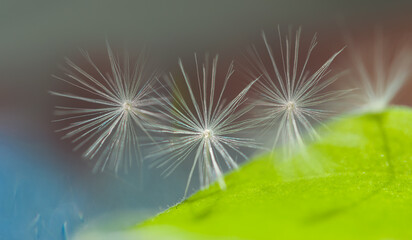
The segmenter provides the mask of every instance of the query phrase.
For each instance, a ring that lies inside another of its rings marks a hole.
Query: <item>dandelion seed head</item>
[[[260,117],[259,119],[264,127],[264,131],[271,133],[273,143],[272,148],[283,144],[285,151],[285,158],[289,157],[294,152],[305,147],[305,137],[307,136],[312,139],[318,138],[315,124],[321,124],[325,119],[331,115],[332,111],[325,106],[343,97],[350,90],[327,90],[338,79],[340,75],[332,75],[329,68],[334,59],[343,49],[332,55],[318,70],[311,72],[308,70],[309,60],[317,43],[317,35],[313,37],[306,52],[306,56],[301,57],[302,48],[301,43],[301,30],[299,27],[294,37],[290,31],[286,37],[282,37],[280,29],[278,29],[279,37],[279,51],[276,53],[263,32],[262,36],[266,50],[263,55],[258,51],[256,47],[251,48],[249,53],[250,69],[249,74],[254,78],[260,78],[255,87],[257,95],[256,104]]]
[[[355,79],[359,94],[359,100],[355,103],[359,106],[356,110],[360,112],[380,112],[386,109],[389,104],[393,101],[397,94],[412,76],[412,53],[411,48],[405,45],[401,45],[400,49],[388,51],[384,45],[384,39],[381,31],[376,31],[375,44],[370,44],[372,48],[357,49],[357,47],[349,37],[347,40],[351,46],[351,55],[355,70],[351,75],[351,79]],[[370,60],[366,58],[368,51],[372,52]],[[371,63],[370,66],[366,63]]]
[[[109,59],[110,69],[109,73],[104,73],[93,61],[88,52],[82,52],[92,70],[87,71],[67,58],[67,68],[64,77],[55,77],[68,85],[74,87],[76,93],[65,93],[50,91],[51,94],[71,101],[62,106],[55,106],[57,119],[53,121],[66,125],[58,131],[64,133],[63,139],[70,138],[76,145],[74,150],[84,149],[83,156],[87,159],[96,159],[94,171],[108,168],[117,172],[121,169],[125,171],[134,163],[139,163],[142,158],[139,145],[152,138],[149,133],[150,125],[154,118],[158,117],[158,113],[153,110],[158,101],[153,98],[153,84],[157,72],[150,73],[144,67],[144,55],[140,56],[132,65],[127,55],[122,62],[107,43],[107,52]]]
[[[159,167],[165,166],[164,174],[168,175],[172,172],[184,161],[192,161],[192,167],[190,171],[185,192],[186,196],[193,175],[196,168],[198,169],[201,188],[206,187],[216,180],[222,190],[226,188],[223,176],[224,169],[237,169],[237,159],[242,158],[246,160],[247,156],[243,151],[247,148],[256,148],[257,144],[251,139],[241,137],[237,135],[254,127],[254,122],[249,119],[242,120],[252,107],[244,104],[246,100],[245,96],[254,82],[246,86],[237,96],[232,99],[227,98],[225,94],[234,71],[232,62],[222,75],[218,69],[218,57],[213,58],[212,65],[208,64],[207,59],[202,65],[195,54],[195,61],[196,65],[195,74],[191,75],[185,70],[183,63],[178,61],[185,85],[183,88],[179,87],[174,77],[170,74],[170,80],[174,93],[168,92],[167,96],[161,98],[165,101],[160,107],[164,114],[161,118],[164,122],[156,125],[157,130],[164,134],[168,134],[168,140],[159,144],[161,148],[150,156],[157,160],[155,164]],[[220,92],[216,89],[216,81],[222,81],[223,86]],[[182,91],[188,92],[188,96],[183,95]]]

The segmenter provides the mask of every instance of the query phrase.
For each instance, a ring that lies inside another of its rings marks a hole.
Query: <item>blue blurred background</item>
[[[321,50],[316,51],[321,62],[330,54],[344,46],[342,32],[349,31],[367,43],[371,38],[373,27],[380,26],[395,38],[412,34],[411,4],[406,1],[255,1],[234,0],[226,1],[108,1],[104,0],[80,1],[18,1],[0,0],[0,239],[70,239],[78,229],[101,224],[106,219],[120,218],[119,225],[133,224],[155,214],[180,201],[184,191],[189,164],[178,168],[176,173],[166,179],[159,176],[160,171],[146,168],[115,176],[109,172],[93,174],[91,164],[81,159],[80,153],[71,151],[72,147],[69,141],[60,141],[55,126],[51,124],[54,100],[48,93],[57,83],[50,75],[59,73],[65,56],[75,60],[80,58],[80,48],[96,53],[104,53],[106,38],[117,48],[129,50],[132,54],[143,47],[148,47],[159,68],[176,71],[178,57],[191,60],[193,52],[217,52],[229,59],[236,58],[242,54],[242,50],[253,43],[260,42],[260,30],[274,30],[277,25],[302,25],[307,33],[319,32]],[[404,95],[396,101],[407,104],[411,99]],[[197,190],[195,185],[190,191]]]

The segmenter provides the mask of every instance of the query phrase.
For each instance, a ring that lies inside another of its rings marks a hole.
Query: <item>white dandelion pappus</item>
[[[307,70],[309,60],[317,43],[317,34],[314,35],[304,58],[300,61],[299,56],[301,41],[301,28],[299,28],[293,38],[291,32],[288,37],[282,38],[280,29],[278,27],[278,34],[280,45],[280,60],[277,60],[274,52],[266,37],[265,33],[262,33],[263,40],[267,51],[266,53],[271,66],[266,66],[265,62],[256,47],[252,47],[249,53],[249,60],[254,69],[249,72],[254,77],[259,76],[260,78],[256,85],[256,91],[259,97],[256,104],[260,109],[260,119],[265,126],[265,130],[274,130],[273,149],[278,145],[285,145],[284,154],[286,158],[291,156],[293,150],[303,149],[305,145],[304,134],[308,135],[311,140],[318,137],[314,124],[322,124],[323,120],[330,116],[333,112],[325,106],[343,97],[350,90],[328,90],[327,88],[337,80],[341,74],[329,76],[330,72],[329,68],[334,59],[343,49],[332,55],[319,69],[312,73]]]
[[[236,134],[241,133],[254,126],[254,121],[241,119],[253,106],[245,106],[246,94],[255,81],[249,84],[235,97],[230,101],[226,101],[224,94],[227,89],[229,81],[234,73],[233,62],[231,63],[223,80],[223,86],[220,92],[216,91],[216,83],[220,78],[218,71],[218,55],[213,60],[212,66],[208,66],[207,59],[201,67],[195,54],[196,76],[190,76],[185,70],[183,64],[179,59],[180,70],[186,86],[180,89],[174,77],[170,74],[170,80],[173,90],[167,93],[173,98],[163,97],[164,101],[162,111],[167,124],[157,124],[157,131],[171,137],[159,144],[164,148],[151,156],[162,160],[154,163],[159,167],[167,166],[163,173],[168,175],[172,172],[185,160],[193,160],[185,191],[186,196],[195,168],[198,166],[200,181],[202,188],[217,180],[221,190],[226,187],[223,177],[222,163],[229,169],[237,169],[236,156],[248,159],[242,151],[243,148],[253,148],[258,147],[252,139],[237,137]],[[182,91],[187,91],[190,98],[186,100]],[[197,86],[192,83],[192,77],[197,78]]]
[[[85,70],[68,59],[65,60],[69,68],[63,77],[53,76],[56,78],[73,87],[77,94],[51,91],[50,94],[69,100],[64,106],[56,106],[55,115],[59,117],[53,122],[64,122],[67,126],[57,131],[65,133],[63,139],[70,138],[76,145],[75,150],[85,147],[84,157],[88,159],[97,159],[94,171],[108,168],[118,172],[119,168],[126,170],[132,165],[132,161],[137,158],[141,159],[139,145],[144,138],[150,138],[147,128],[150,128],[151,118],[158,115],[150,109],[158,102],[150,97],[153,91],[152,86],[155,79],[155,73],[148,73],[145,69],[144,55],[142,53],[132,66],[129,57],[125,53],[124,60],[120,61],[107,42],[107,51],[111,73],[104,73],[96,65],[87,52],[81,51],[94,73]]]
[[[410,78],[412,74],[412,51],[406,46],[397,51],[394,51],[392,58],[384,55],[383,36],[378,36],[374,48],[372,66],[368,68],[359,51],[353,51],[351,55],[352,55],[356,70],[356,74],[353,74],[353,78],[360,81],[358,83],[362,92],[361,97],[362,97],[360,110],[359,108],[358,111],[365,112],[379,112],[385,109],[404,85]]]

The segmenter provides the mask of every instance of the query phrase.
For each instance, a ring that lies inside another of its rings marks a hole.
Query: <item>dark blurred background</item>
[[[59,135],[54,133],[55,127],[51,122],[55,98],[49,95],[48,91],[56,87],[56,81],[50,75],[62,73],[59,66],[63,65],[65,57],[81,59],[79,49],[84,49],[97,56],[105,56],[105,39],[109,40],[115,49],[127,49],[131,55],[144,47],[150,49],[151,57],[161,70],[177,71],[177,58],[192,62],[194,52],[220,53],[224,61],[240,58],[245,48],[255,43],[261,45],[261,31],[275,31],[278,24],[286,29],[289,25],[303,27],[303,37],[311,37],[314,32],[319,32],[319,44],[313,59],[320,63],[346,44],[343,35],[350,32],[360,46],[369,46],[374,40],[374,27],[381,27],[391,47],[403,43],[412,35],[412,2],[408,1],[247,1],[241,0],[219,1],[108,1],[104,0],[84,1],[14,1],[0,0],[0,239],[70,239],[78,229],[93,226],[98,219],[112,219],[118,216],[120,225],[135,223],[157,213],[181,200],[184,191],[189,165],[182,166],[166,180],[159,176],[159,171],[145,168],[141,177],[138,170],[116,176],[109,172],[93,174],[91,164],[81,159],[81,153],[71,151],[72,147],[69,141],[60,141]],[[412,100],[406,87],[395,102],[399,104],[411,104]],[[335,64],[335,68],[345,68],[347,59],[345,51]]]

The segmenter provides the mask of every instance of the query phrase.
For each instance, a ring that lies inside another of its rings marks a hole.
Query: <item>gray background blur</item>
[[[144,169],[142,179],[136,172],[116,177],[109,173],[92,174],[90,165],[80,158],[80,153],[73,153],[69,141],[60,141],[51,122],[54,100],[47,92],[55,87],[55,80],[50,75],[59,73],[65,56],[75,60],[80,58],[80,48],[93,52],[104,52],[107,38],[115,48],[130,50],[131,54],[145,46],[149,48],[153,59],[161,69],[176,71],[178,57],[191,61],[193,52],[216,52],[228,59],[238,57],[246,47],[253,43],[260,43],[261,30],[272,31],[279,24],[285,28],[289,25],[298,26],[302,25],[306,34],[319,33],[321,50],[317,51],[320,61],[345,45],[342,36],[342,31],[348,31],[368,42],[374,26],[381,26],[392,36],[410,35],[412,30],[411,3],[399,1],[235,1],[106,1],[102,0],[88,1],[10,1],[0,0],[0,239],[64,239],[70,237],[77,228],[89,224],[96,217],[114,212],[134,211],[129,222],[135,222],[178,202],[183,195],[189,165],[183,166],[167,179],[159,178],[159,171]],[[398,102],[409,102],[409,98],[405,97]]]

